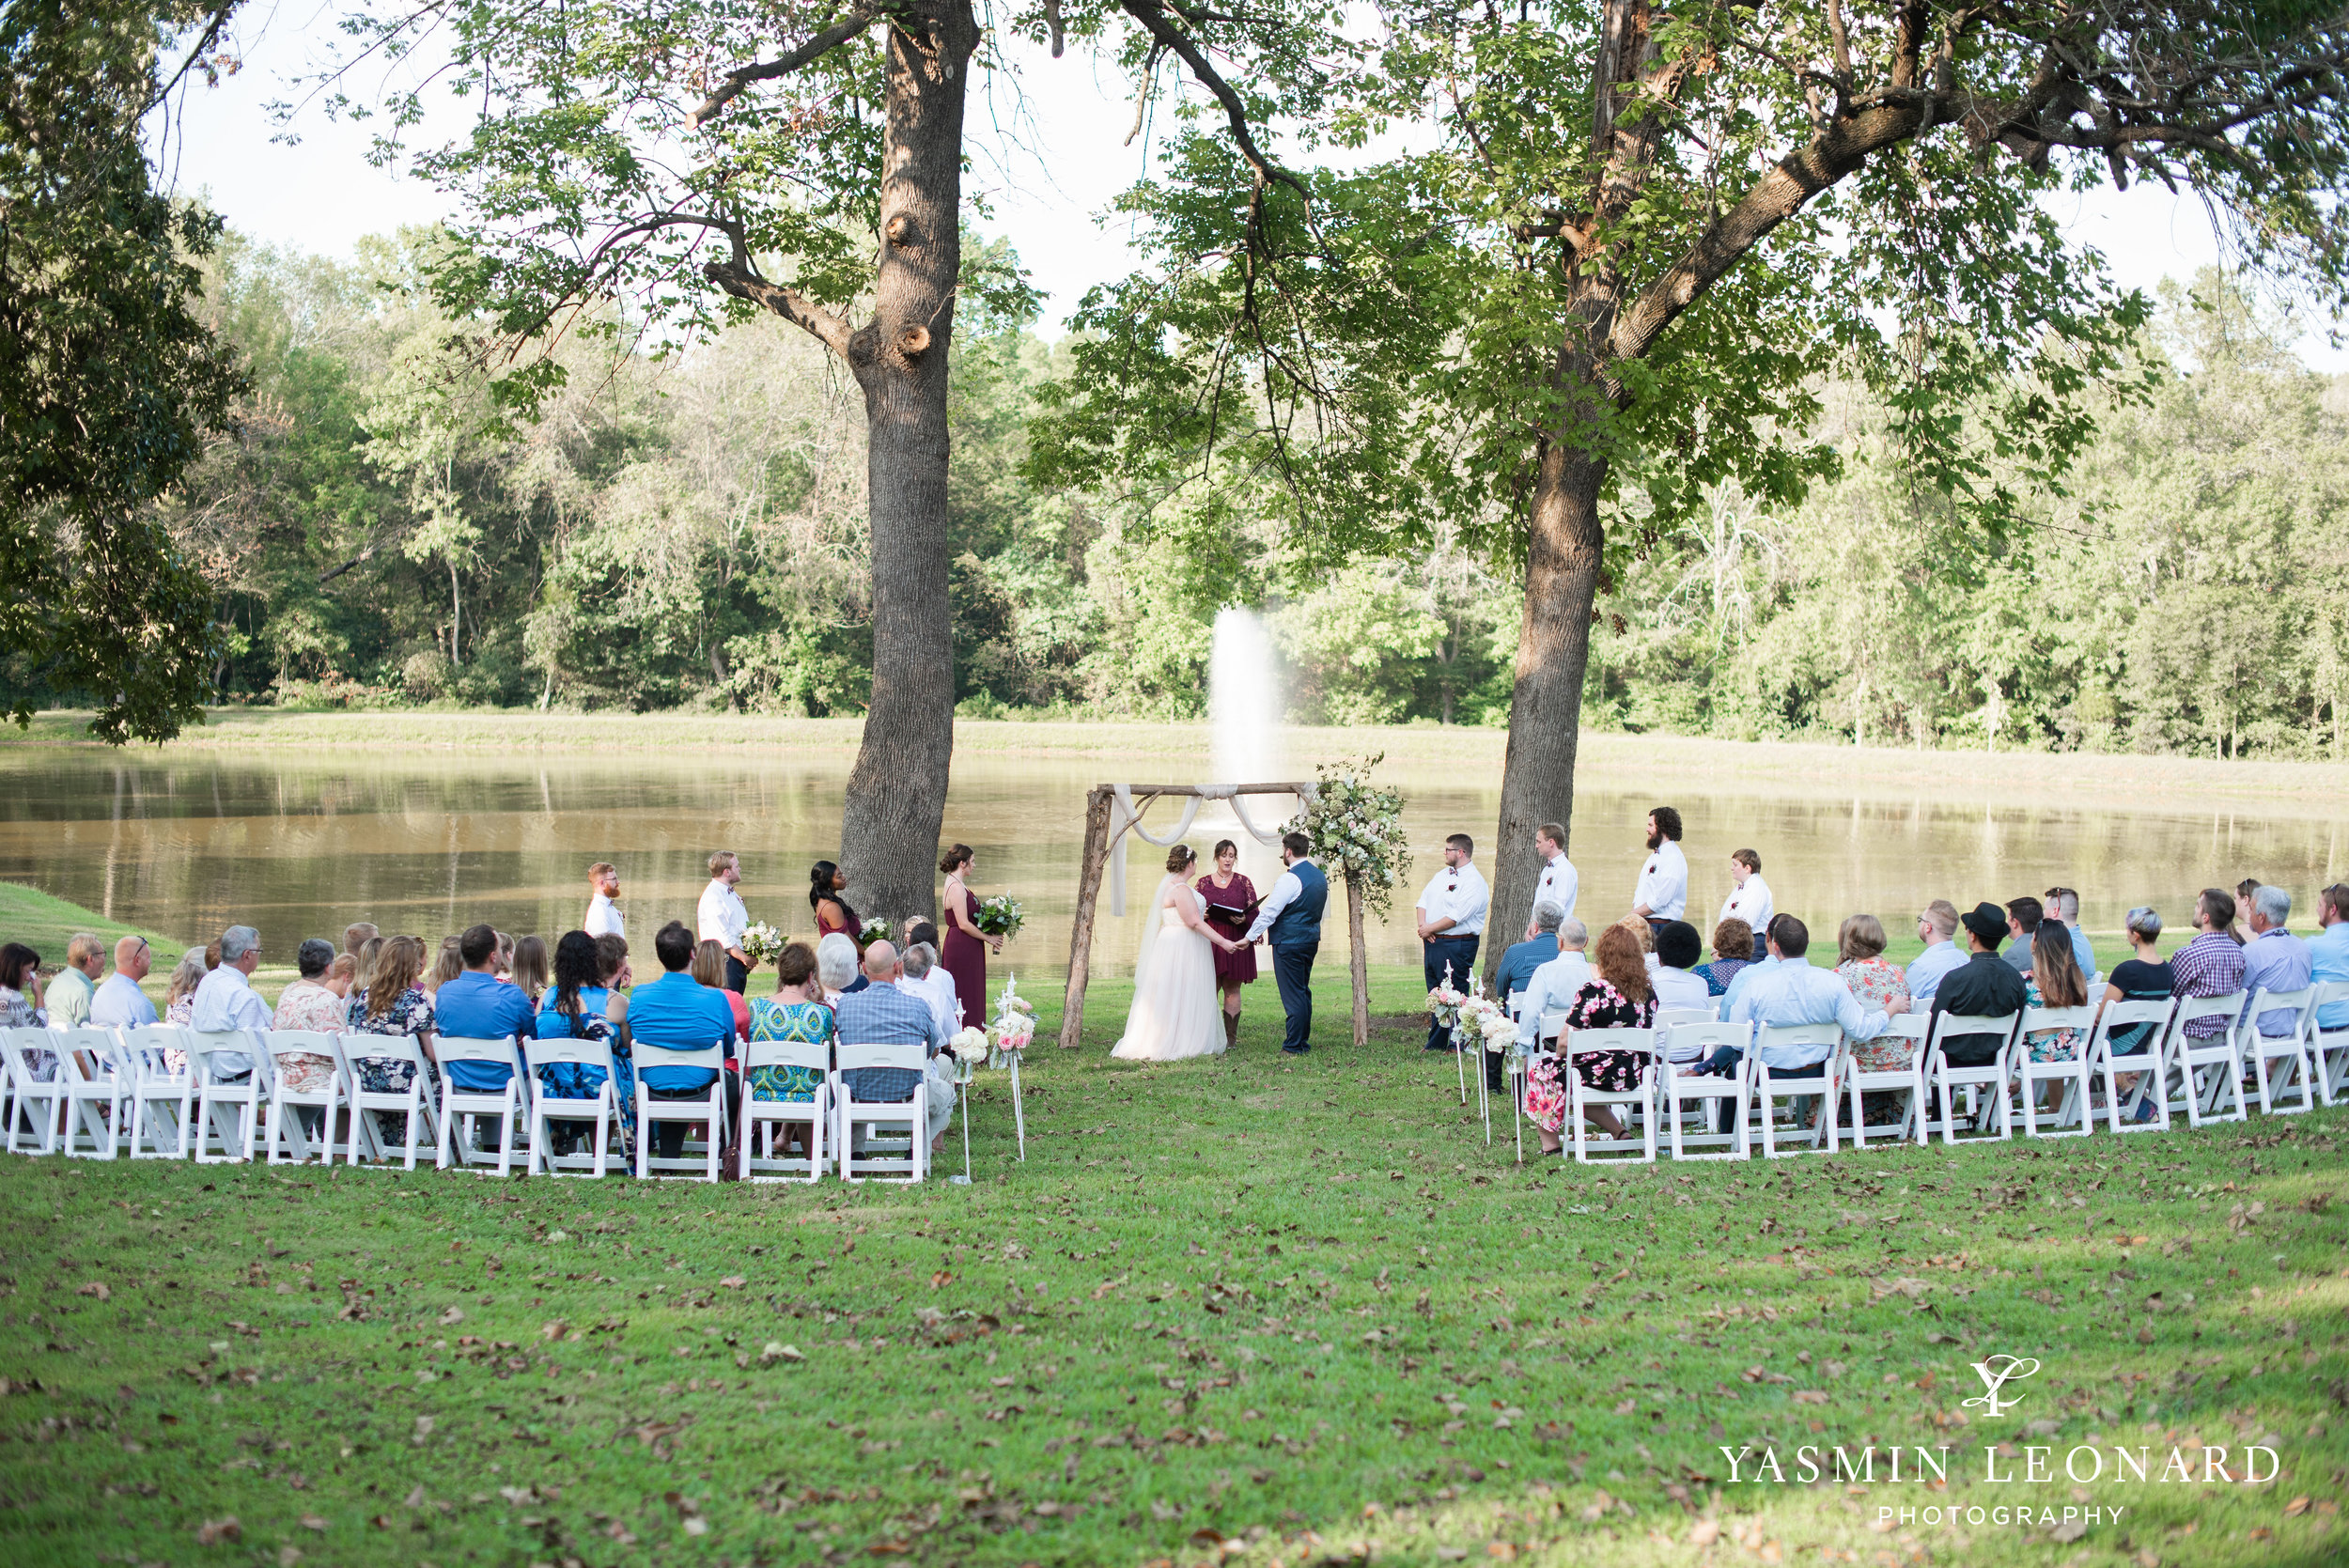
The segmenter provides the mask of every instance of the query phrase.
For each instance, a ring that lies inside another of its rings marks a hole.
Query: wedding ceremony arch
[[[1309,782],[1227,784],[1101,784],[1088,792],[1086,830],[1074,917],[1060,1044],[1073,1049],[1080,1042],[1092,942],[1104,874],[1110,877],[1112,908],[1124,912],[1127,847],[1132,836],[1161,848],[1178,843],[1190,829],[1204,804],[1228,801],[1242,831],[1265,846],[1277,847],[1292,818],[1287,813],[1268,828],[1252,821],[1245,802],[1250,797],[1289,796],[1307,808],[1319,796],[1319,784]],[[1347,875],[1346,885],[1355,1044],[1365,1044],[1368,1031],[1368,989],[1362,895],[1354,877]],[[1167,832],[1156,834],[1143,824],[1143,815],[1161,797],[1182,801],[1181,811]]]

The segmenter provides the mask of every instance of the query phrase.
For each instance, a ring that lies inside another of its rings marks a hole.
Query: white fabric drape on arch
[[[1263,846],[1277,847],[1281,835],[1281,824],[1269,832],[1256,827],[1248,815],[1244,796],[1238,795],[1237,784],[1197,785],[1195,794],[1183,798],[1184,805],[1178,820],[1163,837],[1152,833],[1141,823],[1141,810],[1133,802],[1130,784],[1112,784],[1114,802],[1111,830],[1111,912],[1119,919],[1126,915],[1127,849],[1128,831],[1159,847],[1172,846],[1191,828],[1204,800],[1228,801],[1242,829]],[[1299,800],[1309,806],[1317,792],[1313,784],[1298,785]]]

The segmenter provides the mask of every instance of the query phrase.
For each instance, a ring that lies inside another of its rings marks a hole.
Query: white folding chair
[[[364,1153],[369,1164],[388,1164],[395,1157],[395,1146],[381,1130],[378,1116],[387,1114],[402,1115],[405,1142],[396,1147],[405,1172],[415,1170],[421,1147],[430,1151],[438,1167],[443,1141],[437,1121],[433,1068],[416,1036],[348,1032],[334,1037],[336,1052],[350,1092],[345,1164],[356,1168]],[[407,1088],[397,1091],[367,1090],[362,1063],[370,1062],[407,1065],[411,1073]]]
[[[1744,1065],[1750,1081],[1752,1101],[1760,1119],[1763,1158],[1782,1157],[1777,1146],[1775,1100],[1781,1096],[1793,1099],[1815,1098],[1820,1101],[1809,1141],[1811,1149],[1788,1148],[1788,1156],[1810,1151],[1832,1155],[1836,1148],[1839,1056],[1842,1043],[1841,1025],[1831,1023],[1759,1027]],[[1775,1078],[1763,1058],[1764,1050],[1772,1048],[1801,1049],[1819,1058],[1820,1076]]]
[[[625,1130],[609,1040],[559,1037],[523,1040],[522,1047],[531,1078],[528,1172],[552,1175],[574,1171],[599,1179],[611,1171],[610,1153],[615,1136],[622,1141],[625,1166]],[[559,1065],[601,1068],[604,1076],[598,1094],[591,1098],[556,1097],[550,1093],[542,1069]],[[593,1153],[556,1154],[549,1123],[554,1121],[585,1122],[593,1127]]]
[[[2201,1126],[2207,1110],[2214,1119],[2219,1095],[2231,1087],[2235,1106],[2233,1114],[2224,1120],[2248,1121],[2242,1056],[2234,1039],[2233,1026],[2247,998],[2243,991],[2221,997],[2178,999],[2165,1052],[2164,1095],[2166,1115],[2170,1088],[2169,1074],[2176,1073],[2189,1126]],[[2215,1033],[2200,1036],[2187,1033],[2189,1025],[2206,1018],[2218,1018],[2223,1024]]]
[[[1666,1120],[1672,1158],[1675,1159],[1740,1160],[1750,1158],[1749,1118],[1750,1086],[1742,1057],[1750,1055],[1753,1029],[1750,1022],[1723,1022],[1709,1017],[1657,1032],[1659,1048],[1658,1092],[1661,1114]],[[1696,1069],[1719,1048],[1735,1048],[1742,1054],[1737,1070],[1722,1075],[1701,1074]],[[1731,1133],[1715,1132],[1709,1106],[1725,1100],[1733,1113]],[[1683,1102],[1699,1101],[1703,1130],[1692,1134],[1684,1131]],[[1693,1155],[1688,1149],[1699,1145],[1718,1148],[1719,1152]]]
[[[7,1150],[19,1153],[20,1132],[32,1136],[38,1146],[24,1152],[45,1155],[57,1152],[60,1132],[70,1097],[68,1086],[58,1065],[53,1034],[45,1028],[27,1026],[0,1030],[0,1050],[5,1050],[7,1074],[13,1096],[9,1110]]]
[[[637,1042],[632,1047],[637,1120],[635,1140],[636,1173],[642,1179],[657,1174],[690,1176],[714,1183],[722,1179],[721,1157],[727,1117],[722,1049],[674,1050]],[[673,1065],[713,1073],[706,1096],[690,1099],[652,1098],[645,1079],[648,1070]],[[707,1123],[707,1145],[698,1157],[687,1149],[675,1158],[654,1156],[654,1128],[658,1122]]]
[[[441,1170],[459,1169],[484,1174],[493,1163],[498,1178],[511,1176],[529,1101],[529,1091],[513,1036],[485,1039],[435,1036],[433,1053],[443,1076],[439,1112],[437,1165]],[[508,1068],[506,1080],[495,1091],[463,1091],[456,1085],[455,1063],[467,1062]],[[493,1151],[475,1148],[481,1118],[496,1118],[497,1146]]]
[[[2100,1075],[2105,1091],[2108,1124],[2114,1135],[2136,1132],[2167,1132],[2170,1124],[2165,1096],[2158,1118],[2135,1121],[2135,1107],[2154,1104],[2162,1085],[2164,1044],[2176,999],[2166,998],[2124,1001],[2107,1003],[2098,1017],[2085,1052],[2092,1074]],[[2114,1055],[2110,1037],[2123,1030],[2137,1030],[2139,1049],[2130,1054]],[[2139,1079],[2129,1094],[2123,1096],[2118,1079],[2134,1072]],[[2125,1098],[2129,1114],[2123,1117]]]
[[[926,1178],[928,1162],[926,1050],[923,1044],[841,1044],[837,1048],[837,1089],[834,1101],[834,1135],[839,1173],[844,1181],[853,1182],[877,1176],[918,1183]],[[869,1101],[859,1098],[848,1074],[865,1068],[899,1068],[917,1076],[910,1101]],[[860,1149],[855,1131],[865,1128],[865,1146]],[[900,1144],[895,1129],[905,1127],[905,1141]]]
[[[1857,1152],[1870,1146],[1864,1097],[1867,1093],[1901,1093],[1907,1096],[1904,1120],[1885,1132],[1875,1147],[1895,1146],[1911,1139],[1921,1147],[1925,1141],[1925,1126],[1928,1120],[1922,1063],[1931,1015],[1921,1009],[1891,1017],[1877,1042],[1901,1041],[1908,1055],[1906,1066],[1895,1068],[1862,1068],[1850,1043],[1843,1044],[1837,1071],[1848,1098],[1851,1145]]]
[[[2318,1092],[2329,1106],[2349,1090],[2349,982],[2327,982],[2317,984],[2308,1031]],[[2327,1028],[2323,1021],[2323,1014],[2336,1006],[2342,1007],[2342,1024]]]
[[[205,1032],[189,1029],[184,1035],[190,1068],[180,1110],[181,1125],[192,1131],[191,1149],[195,1163],[246,1162],[253,1157],[263,1103],[268,1093],[267,1054],[251,1031]],[[226,1112],[234,1122],[222,1120]]]
[[[1999,1017],[1957,1015],[1944,1012],[1937,1015],[1926,1052],[1925,1079],[1934,1099],[1926,1108],[1927,1133],[1937,1130],[1946,1143],[1958,1141],[1961,1136],[1955,1115],[1953,1091],[1962,1088],[1968,1092],[1969,1120],[1976,1134],[1984,1134],[1993,1112],[1997,1120],[1997,1137],[2002,1141],[2012,1136],[2012,1106],[2006,1092],[2021,1012]],[[1996,1035],[2001,1042],[1992,1061],[1971,1065],[1955,1065],[1947,1060],[1946,1044],[1951,1037]],[[1979,1096],[1987,1088],[1995,1104],[1983,1105]],[[1931,1115],[1937,1102],[1939,1114],[1937,1120]]]
[[[2313,1071],[2307,1044],[2316,993],[2312,986],[2290,993],[2253,991],[2247,1010],[2236,1029],[2236,1038],[2247,1065],[2251,1068],[2263,1114],[2298,1114],[2314,1109]],[[2289,1061],[2302,1096],[2301,1106],[2294,1107],[2273,1103],[2293,1079],[2270,1084],[2269,1063],[2274,1061]],[[2280,1034],[2263,1033],[2261,1021],[2278,1012],[2290,1014],[2290,1027]]]
[[[86,1027],[52,1031],[60,1080],[66,1094],[62,1151],[66,1156],[113,1159],[127,1126],[126,1102],[130,1084],[118,1060],[119,1039],[113,1029]]]
[[[2013,1082],[2019,1095],[2023,1132],[2025,1137],[2088,1136],[2093,1131],[2089,1108],[2092,1082],[2091,1064],[2087,1048],[2095,1021],[2095,1007],[2086,1004],[2067,1008],[2027,1007],[2013,1050]],[[2043,1063],[2033,1059],[2028,1047],[2030,1033],[2051,1029],[2073,1029],[2079,1043],[2073,1057]],[[2037,1099],[2041,1084],[2062,1084],[2063,1092],[2051,1114],[2052,1127],[2044,1135],[2037,1126]]]
[[[260,1037],[272,1062],[272,1087],[262,1141],[265,1162],[273,1165],[286,1162],[305,1163],[314,1157],[311,1141],[303,1127],[300,1108],[321,1110],[320,1139],[315,1155],[322,1164],[332,1164],[336,1111],[350,1110],[349,1083],[334,1033],[273,1030]],[[328,1063],[329,1085],[322,1091],[298,1091],[288,1082],[284,1066],[287,1058],[298,1056],[319,1056]]]
[[[812,1183],[819,1179],[827,1164],[825,1134],[832,1116],[835,1087],[831,1072],[829,1043],[752,1041],[741,1047],[742,1094],[739,1130],[738,1176],[744,1180],[802,1178]],[[751,1078],[754,1069],[769,1066],[795,1066],[814,1069],[820,1077],[812,1101],[763,1101],[756,1098]],[[781,1127],[805,1126],[809,1150],[805,1158],[778,1157],[773,1147]],[[763,1134],[768,1153],[758,1157],[754,1148]]]
[[[1686,1024],[1715,1022],[1719,1015],[1714,1008],[1659,1008],[1653,1026],[1660,1041],[1666,1032]]]
[[[158,1023],[124,1031],[120,1058],[130,1078],[129,1098],[131,1120],[128,1152],[131,1158],[186,1158],[189,1155],[181,1109],[192,1093],[183,1027]],[[175,1069],[165,1053],[170,1049],[181,1052],[182,1063]]]
[[[1578,1163],[1593,1163],[1586,1110],[1599,1106],[1617,1106],[1638,1113],[1641,1142],[1638,1151],[1617,1140],[1600,1147],[1598,1161],[1653,1163],[1656,1157],[1655,1094],[1656,1091],[1655,1032],[1651,1029],[1565,1029],[1560,1039],[1559,1063],[1568,1094],[1567,1117],[1571,1126],[1574,1157]],[[1608,1051],[1629,1053],[1641,1060],[1638,1088],[1630,1091],[1600,1092],[1585,1084],[1576,1066],[1577,1060]]]

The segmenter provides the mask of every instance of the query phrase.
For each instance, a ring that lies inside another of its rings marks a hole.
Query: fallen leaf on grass
[[[298,1519],[301,1526],[315,1531],[323,1532],[328,1529],[329,1521],[319,1514],[305,1513]]]
[[[730,1275],[723,1278],[719,1282],[722,1289],[739,1290],[747,1284],[746,1277],[739,1275]]]
[[[879,1557],[909,1555],[912,1549],[910,1542],[899,1540],[875,1542],[865,1548],[868,1555]]]
[[[241,1528],[237,1518],[232,1515],[217,1520],[209,1520],[200,1525],[194,1533],[198,1544],[209,1546],[225,1541],[234,1543],[241,1540]]]
[[[450,1326],[462,1322],[465,1315],[459,1307],[452,1306],[437,1319],[442,1326]]]
[[[1829,1396],[1824,1390],[1809,1389],[1801,1389],[1795,1392],[1792,1397],[1795,1403],[1822,1405],[1828,1404]]]
[[[93,1281],[78,1287],[76,1295],[92,1297],[102,1302],[110,1298],[111,1293],[110,1288],[102,1281]]]
[[[2074,1519],[2056,1525],[2049,1533],[2053,1540],[2063,1543],[2078,1540],[2086,1534],[2088,1527],[2084,1521]]]
[[[2295,1517],[2307,1511],[2310,1504],[2310,1498],[2306,1495],[2294,1498],[2288,1502],[2284,1510],[2285,1517]]]
[[[803,1362],[807,1357],[794,1345],[771,1341],[764,1346],[759,1358],[762,1364],[780,1359],[794,1362]]]
[[[1691,1529],[1688,1542],[1691,1545],[1700,1547],[1711,1545],[1719,1538],[1721,1531],[1718,1520],[1708,1519],[1699,1519]]]

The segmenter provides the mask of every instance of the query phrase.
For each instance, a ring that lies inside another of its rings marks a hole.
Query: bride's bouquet
[[[739,944],[742,952],[756,965],[770,964],[778,960],[787,943],[786,935],[763,921],[747,926],[741,936]]]
[[[974,924],[981,933],[991,938],[1007,939],[1017,935],[1024,924],[1024,911],[1019,900],[1008,894],[999,894],[980,901]]]

